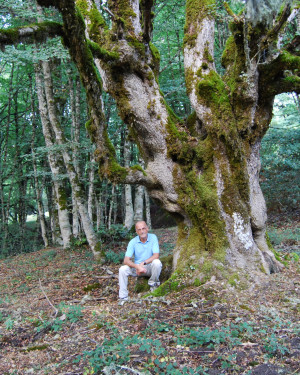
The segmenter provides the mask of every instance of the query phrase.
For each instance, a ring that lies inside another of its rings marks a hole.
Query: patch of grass
[[[133,230],[129,230],[126,228],[121,224],[113,224],[109,230],[104,226],[100,227],[98,234],[101,239],[102,242],[107,243],[113,243],[117,241],[128,240],[130,240],[134,234],[135,232],[133,228]]]
[[[64,324],[68,323],[74,323],[78,321],[82,316],[82,306],[74,305],[67,306],[66,304],[62,303],[58,306],[59,312],[59,316],[53,320],[47,321],[49,320],[45,320],[41,325],[37,327],[37,332],[39,332],[43,329],[48,329],[51,331],[57,332],[61,330]]]
[[[295,245],[299,243],[300,239],[300,228],[298,227],[286,227],[268,226],[268,233],[271,243],[275,246],[279,246],[285,244]]]
[[[194,348],[204,347],[213,349],[218,346],[225,343],[231,347],[240,346],[243,340],[249,340],[254,339],[257,335],[254,331],[252,322],[240,322],[236,324],[232,323],[227,326],[221,326],[215,329],[203,327],[198,328],[187,326],[180,327],[163,321],[156,320],[152,312],[144,314],[142,318],[148,322],[148,326],[137,335],[131,335],[127,333],[124,337],[114,325],[114,324],[101,319],[101,330],[105,331],[105,337],[102,342],[96,349],[84,352],[76,358],[75,362],[84,362],[88,363],[90,373],[96,373],[104,368],[109,368],[119,370],[129,361],[132,354],[137,352],[144,353],[145,359],[143,363],[145,370],[149,370],[154,373],[163,375],[184,374],[207,374],[207,368],[200,366],[194,368],[187,366],[182,367],[177,364],[169,349],[166,342],[160,340],[159,335],[165,333],[172,336],[172,347],[181,348],[188,351]],[[220,357],[222,369],[233,369],[238,370],[238,366],[234,363],[235,359],[235,354],[225,357]]]
[[[137,293],[145,292],[149,291],[148,278],[144,277],[137,277],[135,283],[134,291]]]
[[[84,352],[75,359],[74,362],[87,361],[90,367],[88,373],[97,373],[106,369],[111,369],[118,372],[125,364],[129,362],[131,354],[137,351],[144,354],[145,357],[144,364],[145,369],[154,371],[154,373],[169,375],[192,374],[206,374],[205,370],[200,365],[195,369],[185,366],[185,370],[179,370],[179,365],[175,362],[175,357],[169,356],[167,349],[165,348],[160,340],[153,338],[146,338],[137,335],[122,337],[111,324],[110,328],[107,324],[106,328],[110,330],[108,338],[104,338],[103,342],[93,350]]]
[[[49,250],[43,253],[41,257],[42,260],[50,260],[50,261],[54,259],[57,255],[57,251],[53,249],[51,250]]]
[[[175,245],[174,244],[174,243],[165,242],[160,245],[161,252],[164,256],[165,255],[173,254],[173,250]]]
[[[125,252],[114,252],[113,250],[109,250],[105,252],[105,262],[109,263],[118,264],[122,263],[123,260],[125,255]]]
[[[83,246],[88,244],[87,238],[86,237],[76,238],[73,237],[71,240],[70,247],[70,249],[74,249],[81,248]]]
[[[17,288],[18,290],[19,291],[24,293],[29,291],[30,289],[25,282],[24,284],[22,284]]]
[[[265,338],[264,341],[265,342],[264,347],[269,357],[273,357],[277,355],[281,355],[281,356],[286,354],[290,351],[289,350],[277,336],[273,333],[270,336]]]
[[[15,322],[12,317],[8,317],[6,321],[4,323],[6,329],[9,330],[13,329],[13,328],[15,324]]]

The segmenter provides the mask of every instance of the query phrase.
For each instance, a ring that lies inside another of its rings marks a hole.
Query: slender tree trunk
[[[104,223],[103,218],[103,217],[102,196],[100,192],[99,193],[95,198],[96,200],[96,224],[97,232]]]
[[[116,224],[117,220],[118,212],[118,199],[119,193],[118,195],[119,190],[119,186],[116,186],[116,192],[114,196],[113,205],[113,224]]]
[[[72,123],[71,130],[72,150],[72,154],[74,166],[76,173],[80,178],[79,155],[80,129],[80,107],[79,103],[80,89],[80,85],[81,84],[77,85],[78,79],[77,75],[75,80],[76,84],[74,88],[72,73],[71,70],[68,70],[69,87],[70,93],[71,113]],[[73,237],[78,238],[80,231],[80,222],[77,201],[74,192],[72,188],[72,223]]]
[[[134,214],[132,196],[132,190],[131,185],[127,184],[126,183],[124,187],[125,203],[125,212],[124,225],[127,229],[131,229],[134,223]],[[130,166],[131,154],[131,144],[129,140],[128,139],[128,130],[125,135],[124,144],[124,165],[126,168]]]
[[[104,216],[104,220],[103,221],[106,226],[108,225],[108,217],[109,199],[109,188],[108,183],[109,182],[105,181],[104,190],[102,196],[102,204]]]
[[[61,236],[60,221],[59,216],[59,212],[57,203],[57,199],[55,191],[56,190],[51,188],[50,193],[51,191],[51,195],[50,202],[53,202],[54,204],[51,203],[51,210],[49,207],[49,212],[51,212],[50,219],[50,223],[52,239],[52,243],[54,244],[58,244],[63,245],[63,242]]]
[[[52,138],[50,120],[49,122],[47,103],[44,94],[43,83],[40,71],[36,65],[36,72],[37,92],[39,104],[39,109],[45,142],[48,149],[48,160],[52,174],[54,190],[55,192],[59,225],[64,247],[65,249],[70,245],[71,229],[69,218],[69,213],[67,208],[66,191],[63,182],[60,177],[61,173],[61,164],[58,155],[53,150],[53,143]],[[53,234],[57,230],[53,228],[55,224],[55,215],[53,215],[52,226]],[[54,240],[58,237],[54,234]]]
[[[138,185],[135,188],[134,210],[134,222],[144,220],[143,214],[144,206],[144,186]]]
[[[34,100],[34,95],[32,91],[31,96],[31,101],[32,123],[32,129],[31,148],[32,162],[34,178],[34,187],[37,206],[38,212],[38,219],[41,229],[41,233],[45,247],[48,247],[49,244],[47,234],[46,224],[44,212],[44,208],[42,200],[42,190],[40,187],[38,176],[37,162],[36,159],[35,150],[36,124]]]
[[[292,93],[293,98],[297,108],[297,110],[300,116],[300,98],[299,94],[295,93]]]
[[[92,152],[90,156],[89,171],[89,178],[88,197],[88,211],[90,219],[93,220],[94,207],[95,199],[95,162],[94,153]]]
[[[100,243],[97,238],[93,228],[92,222],[88,214],[87,206],[85,200],[85,193],[75,169],[73,163],[72,159],[66,148],[66,142],[56,112],[54,104],[53,89],[50,66],[49,62],[42,62],[44,77],[46,98],[51,126],[55,134],[56,140],[59,145],[62,146],[62,154],[65,166],[67,170],[73,192],[74,190],[83,228],[85,234],[90,247],[94,255],[98,260],[101,256],[100,249]]]
[[[115,194],[115,185],[112,185],[111,192],[111,197],[110,202],[108,215],[108,219],[107,226],[109,230],[111,229],[112,219],[112,213],[114,204]]]
[[[144,186],[140,185],[136,185],[135,188],[134,208],[134,222],[136,223],[137,221],[144,220],[144,190],[145,190]],[[144,166],[144,162],[139,156],[139,163],[143,168]]]
[[[15,147],[15,180],[18,187],[17,189],[18,199],[16,203],[16,207],[19,227],[20,233],[21,238],[24,239],[24,234],[27,216],[27,205],[26,201],[27,187],[27,183],[28,179],[24,170],[23,160],[24,160],[21,156],[21,145],[24,138],[25,132],[25,126],[20,127],[19,120],[19,110],[18,106],[19,100],[19,90],[15,90],[13,95],[14,105],[14,116],[15,142],[16,142]],[[24,241],[21,239],[19,252],[23,252],[24,248]],[[24,147],[23,151],[25,154],[30,151],[28,147]],[[18,81],[18,74],[17,77]]]
[[[2,219],[1,222],[2,236],[1,247],[1,254],[8,255],[7,247],[7,242],[9,235],[9,219],[10,213],[11,199],[13,188],[13,184],[10,182],[8,192],[5,188],[5,179],[13,177],[8,175],[13,172],[9,172],[8,159],[8,143],[10,132],[10,125],[12,117],[13,93],[13,83],[15,72],[15,67],[12,63],[9,86],[8,94],[7,119],[3,136],[1,139],[1,159],[0,163],[1,167],[0,171],[1,193],[1,215]]]
[[[145,199],[145,203],[146,219],[147,225],[150,230],[152,227],[151,217],[150,204],[150,200],[148,192],[146,188],[144,189]]]
[[[41,229],[41,233],[45,247],[48,247],[49,243],[47,234],[46,219],[45,221],[44,209],[42,201],[42,189],[40,189],[39,184],[37,166],[35,154],[34,150],[34,146],[33,144],[32,151],[32,159],[34,178],[34,186],[37,205],[39,222]]]
[[[74,238],[78,238],[80,235],[81,230],[79,213],[78,208],[77,202],[74,191],[72,190],[71,196],[72,198],[72,230]]]

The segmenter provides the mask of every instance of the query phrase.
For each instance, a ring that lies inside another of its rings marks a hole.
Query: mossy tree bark
[[[200,158],[194,159],[189,172],[191,179],[186,187],[191,191],[200,191],[198,208],[192,208],[193,199],[184,199],[191,207],[195,221],[200,220],[199,209],[203,204],[203,221],[198,227],[204,228],[202,246],[214,254],[211,264],[205,264],[204,268],[218,266],[219,261],[235,268],[250,271],[261,269],[268,273],[278,271],[281,267],[270,250],[266,240],[266,205],[259,184],[260,159],[259,152],[261,139],[267,130],[272,117],[273,100],[276,94],[285,91],[299,90],[300,83],[297,71],[300,65],[300,58],[283,52],[274,52],[274,44],[290,13],[289,5],[284,8],[272,26],[262,23],[253,26],[250,21],[232,14],[233,19],[230,26],[232,32],[222,57],[222,63],[227,72],[221,77],[216,71],[214,63],[214,16],[212,11],[213,1],[202,2],[188,1],[187,9],[184,50],[185,70],[187,89],[195,114],[192,124],[193,135],[197,138],[196,152]],[[284,69],[290,69],[294,79],[284,77]],[[182,258],[182,251],[177,255]],[[212,215],[206,214],[210,210]],[[209,199],[200,199],[205,196]]]
[[[153,0],[108,0],[111,27],[108,26],[92,0],[77,0],[76,5],[70,0],[37,0],[41,6],[56,6],[62,14],[64,42],[77,66],[87,95],[91,120],[86,126],[97,147],[95,154],[101,173],[113,182],[146,185],[151,197],[155,199],[176,218],[179,228],[178,242],[174,254],[174,269],[181,271],[195,269],[193,275],[204,278],[211,274],[223,276],[236,270],[246,273],[258,271],[269,273],[280,270],[280,265],[269,248],[265,237],[266,210],[258,179],[260,166],[259,156],[260,142],[271,121],[274,96],[282,92],[300,91],[299,69],[300,59],[295,51],[300,42],[297,35],[291,42],[276,49],[274,45],[280,39],[291,11],[289,6],[284,6],[271,26],[266,23],[253,24],[243,16],[234,15],[226,5],[227,10],[232,18],[231,27],[232,34],[227,43],[222,62],[226,71],[223,76],[217,73],[214,62],[214,30],[215,0],[188,0],[186,4],[186,18],[184,48],[186,87],[194,112],[186,121],[177,118],[166,103],[158,84],[159,54],[151,42]],[[124,168],[117,163],[114,150],[107,134],[101,99],[102,85],[97,75],[96,66],[100,74],[104,89],[114,97],[121,117],[128,126],[131,136],[137,143],[147,166],[145,170],[139,167]]]

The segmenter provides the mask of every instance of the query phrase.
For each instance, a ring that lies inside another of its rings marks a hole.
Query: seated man
[[[159,247],[158,240],[155,234],[148,234],[148,229],[147,224],[143,221],[138,221],[135,226],[137,236],[130,241],[127,248],[124,259],[124,265],[119,268],[119,297],[121,302],[128,300],[128,291],[127,287],[128,283],[128,276],[150,276],[148,283],[151,291],[160,285],[159,278],[162,268],[162,264],[159,258]],[[134,264],[131,259],[134,255]]]

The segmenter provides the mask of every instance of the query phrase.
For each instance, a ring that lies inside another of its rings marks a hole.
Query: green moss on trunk
[[[186,21],[184,29],[184,45],[188,45],[192,48],[194,46],[198,33],[199,24],[204,17],[208,16],[213,18],[215,14],[215,0],[205,0],[201,1],[197,0],[186,0]]]
[[[67,210],[68,207],[67,196],[65,188],[61,186],[58,190],[58,198],[57,196],[59,206],[61,210]]]

